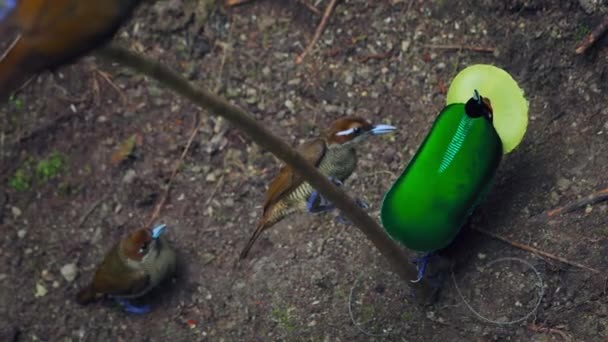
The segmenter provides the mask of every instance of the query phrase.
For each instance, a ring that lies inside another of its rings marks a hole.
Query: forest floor
[[[361,147],[358,171],[344,184],[350,193],[371,203],[370,214],[378,218],[382,196],[411,158],[445,103],[445,88],[460,69],[475,63],[490,63],[508,70],[524,89],[530,104],[528,133],[519,148],[503,159],[493,188],[454,244],[451,255],[456,264],[434,305],[424,307],[411,302],[405,285],[358,229],[335,222],[336,213],[292,216],[264,233],[245,261],[235,266],[239,253],[256,225],[268,181],[276,174],[280,162],[226,122],[208,115],[149,79],[95,58],[84,58],[76,64],[33,79],[0,112],[0,340],[40,341],[371,341],[608,341],[608,298],[605,281],[608,264],[608,207],[605,202],[539,223],[530,217],[608,188],[608,37],[581,56],[573,53],[578,43],[601,19],[606,7],[584,8],[576,1],[522,0],[497,1],[346,0],[339,3],[316,47],[299,65],[294,60],[309,42],[321,18],[294,0],[259,0],[226,10],[204,0],[173,0],[142,7],[116,39],[168,65],[248,110],[294,146],[318,133],[333,120],[347,113],[362,116],[375,123],[391,123],[400,129],[395,135],[370,141]],[[155,309],[147,315],[133,317],[108,302],[82,307],[73,301],[77,290],[91,279],[96,264],[121,235],[148,222],[174,167],[201,116],[201,126],[173,183],[171,195],[156,221],[168,224],[168,237],[179,251],[180,269],[178,275],[149,297]],[[469,228],[479,228],[604,272],[600,274],[528,253]],[[133,136],[133,156],[125,160],[116,150]],[[534,313],[522,322],[509,325],[484,321],[471,312],[465,302],[487,319],[505,323]],[[491,48],[492,52],[475,51],[467,47]],[[329,1],[317,1],[322,11]]]

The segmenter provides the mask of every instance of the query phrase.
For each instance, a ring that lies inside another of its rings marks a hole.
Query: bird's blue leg
[[[336,207],[333,204],[324,198],[314,189],[307,202],[307,208],[308,212],[313,213],[318,213],[332,210]],[[342,186],[343,182],[336,178],[330,176],[329,180],[338,186]]]
[[[114,299],[117,303],[123,307],[124,311],[125,311],[132,314],[145,314],[149,312],[151,308],[150,305],[146,305],[138,306],[131,304],[127,299],[119,298],[114,297]]]
[[[423,279],[425,274],[426,268],[429,262],[429,260],[434,254],[434,252],[427,252],[429,253],[425,253],[421,256],[415,259],[414,262],[416,265],[418,273],[417,274],[417,278],[416,280],[412,280],[411,282],[416,283],[422,280]]]

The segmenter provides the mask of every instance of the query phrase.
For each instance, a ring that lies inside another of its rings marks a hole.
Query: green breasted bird
[[[429,253],[442,249],[451,243],[468,217],[488,190],[500,162],[503,153],[501,141],[492,123],[493,113],[490,100],[482,97],[475,89],[474,96],[465,103],[450,104],[442,110],[424,141],[404,171],[385,195],[381,211],[382,224],[390,236],[412,250]],[[423,276],[425,263],[419,269],[419,279]]]

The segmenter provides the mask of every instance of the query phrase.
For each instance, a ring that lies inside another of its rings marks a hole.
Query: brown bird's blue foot
[[[307,211],[311,213],[318,213],[332,210],[336,207],[328,201],[323,197],[315,190],[314,190],[310,196],[307,202]]]
[[[311,213],[318,213],[332,210],[336,207],[334,205],[322,196],[314,189],[307,202],[307,211]],[[333,177],[328,177],[334,184],[338,186],[342,186],[343,182],[338,179]]]
[[[150,305],[146,305],[138,306],[131,304],[128,300],[121,298],[114,298],[114,299],[124,310],[126,312],[133,314],[141,315],[150,312],[151,308]]]

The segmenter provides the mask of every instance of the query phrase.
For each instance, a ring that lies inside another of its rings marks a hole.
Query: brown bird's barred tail
[[[245,259],[255,242],[261,234],[267,227],[264,218],[262,218],[258,224],[253,234],[249,240],[246,246],[245,246],[240,254],[240,259]]]
[[[22,66],[24,61],[26,63],[26,55],[27,48],[20,44],[20,37],[18,37],[0,58],[0,103],[1,103],[7,100],[13,91],[14,91],[25,81],[26,73]]]
[[[79,304],[84,305],[88,304],[96,300],[98,296],[91,285],[86,286],[86,287],[79,291],[77,295],[76,300]]]

